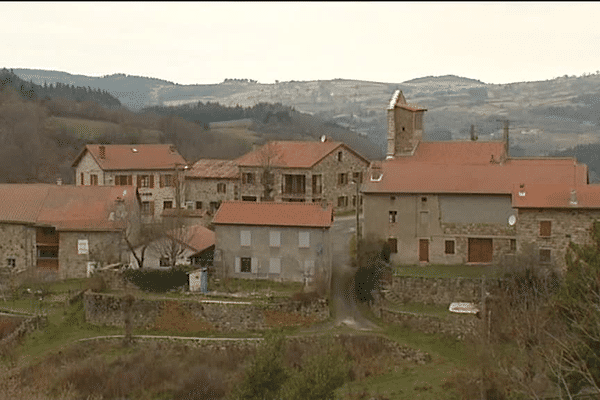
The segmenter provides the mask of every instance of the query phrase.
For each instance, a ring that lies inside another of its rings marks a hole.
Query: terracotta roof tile
[[[512,195],[512,206],[515,208],[600,208],[600,185],[581,185],[575,186],[572,184],[526,184],[522,187],[515,184]],[[575,190],[576,203],[571,203],[571,190]]]
[[[439,142],[420,142],[412,156],[395,156],[394,161],[398,163],[403,163],[426,162],[440,164],[489,164],[493,157],[494,161],[499,161],[505,154],[505,147],[504,142],[496,141],[483,142],[471,141],[441,141]]]
[[[587,169],[585,165],[575,164],[575,160],[508,160],[503,164],[441,164],[425,162],[409,162],[393,159],[382,163],[380,170],[383,174],[380,181],[368,180],[362,187],[362,191],[366,193],[470,193],[511,194],[514,184],[525,183],[549,183],[578,184],[583,185],[587,183]]]
[[[196,252],[200,252],[207,249],[215,244],[215,233],[211,230],[201,225],[197,224],[196,225],[192,225],[186,228],[185,236],[187,239],[185,244]]]
[[[275,167],[280,168],[310,168],[341,146],[352,152],[367,162],[368,161],[341,142],[327,141],[323,142],[319,141],[273,141],[262,146],[258,149],[242,156],[236,160],[239,166],[249,166],[258,167],[265,164],[265,159],[269,159],[271,164]]]
[[[7,222],[35,223],[39,212],[46,198],[49,189],[56,185],[44,184],[0,184],[0,221]]]
[[[239,169],[237,163],[233,160],[209,159],[200,159],[186,172],[186,178],[206,178],[235,179],[239,178]]]
[[[111,213],[116,210],[116,201],[121,198],[126,202],[132,202],[137,200],[136,188],[132,186],[89,186],[53,185],[49,190],[37,217],[37,224],[54,226],[57,230],[86,231],[108,231],[120,229],[123,222],[114,217],[111,221]]]
[[[333,211],[331,204],[324,208],[319,204],[315,203],[269,202],[249,202],[239,201],[237,202],[223,202],[219,208],[213,220],[214,224],[254,225],[269,226],[323,227],[321,228],[328,228],[332,225]]]
[[[174,146],[167,144],[149,144],[127,145],[107,145],[91,144],[86,146],[71,165],[75,168],[87,151],[93,156],[96,161],[102,170],[137,170],[174,169],[176,165],[187,165],[186,161],[177,151]],[[101,147],[104,147],[105,158],[100,157]]]

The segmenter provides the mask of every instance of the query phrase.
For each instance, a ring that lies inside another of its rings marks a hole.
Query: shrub
[[[153,292],[167,292],[167,291],[184,287],[188,284],[188,276],[185,270],[177,267],[167,270],[143,269],[132,269],[124,271],[124,278],[144,291]]]

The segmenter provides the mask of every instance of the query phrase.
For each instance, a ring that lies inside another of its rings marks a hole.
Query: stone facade
[[[454,302],[464,302],[481,303],[481,288],[482,280],[474,278],[437,278],[393,276],[387,297],[392,298],[401,303],[413,303],[432,304],[448,306]],[[499,280],[486,279],[486,290],[499,286]]]
[[[219,205],[222,201],[239,200],[239,179],[213,178],[194,178],[186,177],[185,192],[186,207],[195,209],[208,211],[210,214],[214,214]],[[224,192],[217,189],[224,188]]]
[[[581,244],[590,244],[592,224],[594,220],[600,220],[600,209],[530,209],[521,208],[518,213],[517,234],[518,251],[526,251],[528,244],[534,247],[530,250],[535,251],[538,257],[542,256],[541,263],[564,270],[566,266],[565,259],[566,251],[570,242]],[[540,230],[540,221],[550,221],[550,236],[542,236]],[[539,253],[544,250],[550,250],[550,258],[546,259]]]
[[[173,330],[177,326],[170,326],[181,324],[174,316],[182,316],[187,320],[187,324],[195,327],[197,331],[214,331],[223,332],[261,330],[287,326],[308,326],[314,323],[324,321],[329,318],[329,308],[326,300],[317,300],[310,303],[294,302],[290,301],[272,304],[262,304],[246,302],[206,301],[151,300],[137,298],[132,302],[130,314],[133,326],[149,329],[160,327]],[[123,298],[115,295],[94,293],[86,293],[84,297],[85,315],[86,321],[92,324],[125,327],[125,302]]]
[[[391,257],[392,263],[407,264],[417,264],[422,258],[420,252],[422,241],[427,241],[428,251],[427,258],[429,263],[442,264],[457,264],[469,262],[469,239],[491,239],[493,248],[493,261],[506,254],[514,254],[515,248],[516,230],[508,225],[508,217],[517,213],[511,208],[510,195],[504,196],[424,194],[381,194],[365,193],[364,198],[364,234],[381,238],[385,240],[396,239],[397,250]]]
[[[355,177],[361,182],[367,171],[369,163],[345,146],[341,146],[310,168],[293,169],[289,168],[272,168],[274,182],[272,186],[274,201],[286,201],[319,202],[325,201],[332,203],[337,213],[355,209],[356,203],[357,187],[352,182]],[[240,192],[241,199],[260,201],[264,196],[264,187],[261,181],[264,168],[258,167],[240,166]],[[284,175],[295,175],[304,176],[305,192],[284,193]],[[253,184],[243,183],[243,177],[245,173],[253,173],[254,179]],[[316,186],[313,191],[313,180],[314,176],[320,176],[321,184]],[[341,179],[340,174],[346,174]]]
[[[329,282],[331,277],[331,241],[329,229],[321,228],[274,227],[260,226],[226,225],[215,225],[215,232],[216,241],[215,248],[215,269],[225,276],[254,279],[258,278],[282,281],[312,282],[316,279],[323,279]],[[240,265],[243,257],[251,260],[250,271],[244,273]],[[308,247],[300,247],[300,238],[301,232],[308,233]],[[249,232],[250,246],[242,246],[242,232]],[[279,239],[279,245],[271,245],[271,232],[278,232]]]
[[[27,269],[36,264],[35,235],[36,233],[35,228],[27,225],[4,223],[0,225],[0,267],[5,268],[19,270]]]

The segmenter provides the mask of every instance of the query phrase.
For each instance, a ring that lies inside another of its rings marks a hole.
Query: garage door
[[[469,238],[468,262],[481,263],[488,263],[492,262],[493,250],[493,243],[492,239],[473,238]]]

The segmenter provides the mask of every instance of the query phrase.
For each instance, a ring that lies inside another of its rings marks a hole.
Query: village
[[[375,321],[391,326],[407,326],[415,332],[443,334],[460,341],[490,329],[487,313],[485,274],[492,279],[500,277],[500,265],[511,265],[525,255],[532,258],[536,270],[559,275],[567,270],[567,250],[571,243],[582,246],[593,243],[593,224],[600,216],[600,187],[589,183],[588,168],[573,157],[510,157],[508,128],[501,140],[424,141],[423,107],[408,103],[400,89],[394,92],[387,108],[387,155],[385,160],[369,160],[347,145],[324,136],[317,141],[269,141],[236,159],[201,159],[189,163],[171,144],[87,144],[72,162],[76,185],[25,183],[0,184],[0,235],[1,285],[5,306],[0,305],[2,313],[20,312],[8,299],[24,288],[34,293],[25,299],[42,304],[45,294],[35,288],[77,281],[61,301],[71,304],[82,299],[86,323],[106,327],[131,341],[150,328],[193,337],[200,332],[225,334],[255,333],[270,329],[325,329],[326,325],[357,332],[381,330]],[[377,242],[382,256],[369,286],[366,316],[353,288],[362,284],[359,246]],[[39,319],[48,314],[40,308],[37,314],[20,314],[24,328],[6,335],[1,340],[6,344],[43,326]],[[424,314],[402,305],[418,304],[436,308],[435,313]],[[425,364],[428,356],[412,352],[406,358]],[[457,265],[474,278],[451,276]],[[443,272],[429,280],[420,277],[434,270]],[[417,272],[416,276],[402,276],[408,270]],[[179,271],[174,280],[168,271]]]

